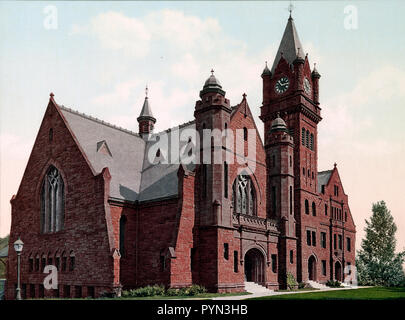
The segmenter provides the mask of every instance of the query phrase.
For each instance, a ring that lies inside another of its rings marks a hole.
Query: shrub
[[[161,296],[165,294],[165,289],[163,285],[154,285],[152,286],[148,286],[130,290],[125,290],[122,292],[122,296],[125,297],[144,297],[157,296]]]
[[[190,295],[194,296],[199,294],[203,294],[207,292],[206,288],[202,286],[193,284],[189,289],[190,293]]]
[[[341,283],[337,280],[328,280],[326,284],[326,286],[332,287],[333,288],[337,288],[341,287]]]
[[[287,275],[287,286],[289,290],[292,290],[296,288],[297,287],[297,283],[292,273],[288,272]]]
[[[163,285],[155,285],[153,286],[148,286],[130,290],[124,290],[122,293],[122,297],[139,297],[162,296],[166,295],[169,296],[194,296],[200,294],[208,292],[205,287],[197,285],[193,285],[189,287],[179,288],[170,288],[166,290]]]
[[[169,296],[179,296],[179,289],[175,288],[170,288],[166,291],[166,295]]]
[[[298,289],[302,289],[306,288],[306,283],[302,282],[301,281],[298,285]]]

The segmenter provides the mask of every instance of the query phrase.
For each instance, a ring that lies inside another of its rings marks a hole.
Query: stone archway
[[[308,260],[308,278],[309,280],[316,281],[316,260],[314,256],[312,254]]]
[[[254,282],[260,284],[265,284],[265,260],[263,255],[261,251],[255,248],[248,250],[245,255],[244,262],[245,281],[250,282]]]
[[[336,261],[335,264],[335,280],[340,281],[341,283],[342,279],[342,272],[341,263],[338,261]]]

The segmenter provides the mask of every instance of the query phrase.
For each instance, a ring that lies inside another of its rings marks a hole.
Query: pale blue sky
[[[234,105],[240,101],[242,93],[246,92],[260,131],[263,126],[257,117],[261,100],[261,72],[267,59],[271,65],[288,18],[288,1],[222,2],[69,2],[2,2],[0,6],[0,172],[0,236],[8,233],[10,218],[9,200],[16,191],[52,90],[57,102],[135,131],[137,127],[136,118],[141,109],[145,84],[149,83],[152,108],[157,120],[157,131],[192,119],[195,100],[212,67]],[[384,199],[391,209],[399,228],[399,243],[405,245],[405,210],[402,200],[405,169],[402,160],[405,155],[404,111],[405,79],[404,2],[398,1],[295,1],[293,15],[304,50],[308,52],[311,65],[315,62],[322,76],[320,94],[323,119],[319,127],[319,170],[329,169],[337,162],[360,236],[373,202]],[[344,29],[344,7],[352,4],[358,9],[358,30]],[[58,28],[50,31],[44,28],[44,7],[54,4],[58,14]]]

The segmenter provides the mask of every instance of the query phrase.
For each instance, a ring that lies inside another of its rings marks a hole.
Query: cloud
[[[123,56],[133,53],[135,58],[130,61],[134,73],[125,75],[126,79],[121,81],[111,90],[106,90],[89,101],[98,106],[131,106],[130,114],[126,116],[116,115],[110,116],[108,120],[125,127],[134,128],[143,102],[143,86],[148,83],[150,90],[150,99],[153,111],[158,121],[156,126],[157,130],[165,129],[164,125],[172,126],[193,119],[194,104],[211,69],[215,69],[215,74],[222,84],[232,105],[239,103],[243,93],[247,93],[249,102],[257,119],[261,102],[262,81],[260,77],[265,61],[272,61],[277,48],[274,43],[259,51],[249,51],[245,42],[234,39],[223,31],[218,21],[212,18],[204,19],[175,10],[159,10],[137,18],[131,18],[117,12],[102,13],[92,19],[88,25],[72,27],[72,34],[93,36],[105,47],[112,49],[121,49]],[[126,50],[128,39],[138,39],[143,30],[147,30],[148,36],[144,35],[138,45],[152,50],[149,54],[164,52],[164,61],[160,59],[151,65],[150,60],[144,61],[142,57],[146,58],[147,52],[136,52],[130,48]],[[108,24],[109,32],[104,32],[106,22]],[[181,110],[174,117],[173,110]],[[160,80],[151,83],[150,78]],[[121,34],[115,37],[115,33]],[[146,63],[149,67],[145,68]]]
[[[117,12],[105,12],[107,13],[102,13],[92,19],[88,25],[81,26],[79,25],[73,25],[70,35],[83,34],[92,35],[96,37],[104,48],[116,50],[122,50],[128,54],[137,57],[143,57],[149,52],[150,46],[151,33],[143,22],[137,19],[128,17],[121,13]]]
[[[213,50],[221,33],[221,29],[217,20],[210,18],[202,19],[195,16],[187,16],[181,11],[165,9],[153,12],[143,17],[139,18],[129,17],[120,12],[111,11],[97,15],[86,25],[72,25],[70,35],[90,35],[96,37],[100,42],[103,48],[122,51],[137,58],[145,57],[150,53],[152,42],[159,42],[164,41],[164,46],[172,48],[180,48],[183,50],[193,50],[197,49],[204,53]]]
[[[16,135],[10,134],[0,134],[0,191],[1,189],[0,198],[0,235],[4,235],[9,233],[11,212],[10,200],[13,194],[16,194],[25,168],[32,145],[31,141],[29,142]]]

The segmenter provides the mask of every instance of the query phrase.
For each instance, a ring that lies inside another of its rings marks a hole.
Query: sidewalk
[[[300,291],[288,291],[278,292],[276,291],[270,294],[266,293],[257,293],[249,295],[234,296],[220,297],[212,298],[212,300],[241,300],[253,298],[257,298],[262,297],[279,295],[292,294],[304,293],[329,291],[344,290],[351,290],[361,288],[365,288],[367,287],[363,287],[357,286],[359,287],[354,287],[332,288],[328,288],[316,290]]]

